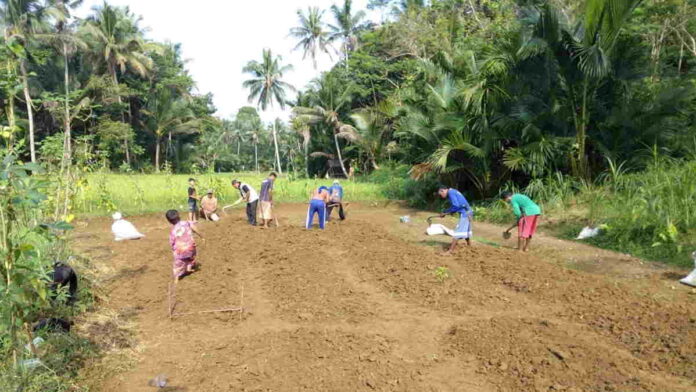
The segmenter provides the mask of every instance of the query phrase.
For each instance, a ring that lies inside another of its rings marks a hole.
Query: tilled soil
[[[424,236],[424,222],[401,226],[397,217],[405,211],[353,206],[347,222],[332,222],[324,233],[300,228],[306,206],[290,205],[280,208],[281,227],[264,230],[247,226],[237,212],[216,223],[201,223],[205,241],[198,240],[201,270],[180,282],[176,290],[176,312],[183,313],[242,306],[245,312],[209,313],[168,318],[168,289],[172,256],[167,242],[169,226],[161,215],[130,218],[147,237],[129,244],[112,242],[109,219],[95,219],[83,222],[75,235],[75,245],[83,254],[114,271],[108,280],[109,303],[103,305],[119,312],[136,326],[131,336],[121,340],[133,343],[138,359],[132,368],[108,376],[96,389],[108,392],[153,390],[146,383],[157,374],[168,374],[172,391],[696,391],[696,296],[687,288],[669,283],[670,272],[649,266],[636,266],[639,261],[602,251],[591,259],[612,263],[611,271],[631,271],[631,276],[569,268],[566,260],[581,261],[593,248],[541,238],[535,251],[524,255],[507,248],[477,243],[449,258],[437,255],[444,240]],[[474,230],[486,237],[499,228],[477,223]]]

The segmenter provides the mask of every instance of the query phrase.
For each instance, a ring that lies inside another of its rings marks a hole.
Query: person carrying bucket
[[[307,215],[306,225],[306,229],[311,229],[313,225],[314,215],[317,214],[319,219],[319,226],[322,231],[325,227],[326,219],[326,206],[330,199],[328,188],[324,186],[321,186],[310,193],[310,202]]]
[[[452,242],[445,254],[446,255],[451,254],[456,248],[460,240],[464,239],[469,247],[471,245],[472,229],[471,220],[473,216],[473,211],[467,199],[457,190],[443,185],[438,188],[438,193],[440,197],[449,201],[450,207],[441,214],[440,217],[444,217],[449,214],[460,213],[459,223],[455,229]]]
[[[538,219],[541,214],[541,208],[527,196],[522,194],[514,194],[510,192],[503,192],[500,198],[511,205],[514,214],[518,221],[505,231],[508,236],[510,232],[514,227],[518,227],[518,250],[527,252],[532,238],[535,234],[537,229]]]

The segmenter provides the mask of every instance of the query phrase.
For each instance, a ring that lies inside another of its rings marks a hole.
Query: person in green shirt
[[[510,192],[503,192],[500,198],[511,205],[514,214],[517,219],[516,223],[509,227],[505,233],[509,233],[516,225],[518,229],[518,250],[525,252],[528,251],[529,245],[533,236],[535,235],[539,218],[541,214],[541,208],[527,196],[522,194],[514,194]]]

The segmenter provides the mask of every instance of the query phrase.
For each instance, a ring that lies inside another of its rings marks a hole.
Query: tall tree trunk
[[[586,150],[587,128],[589,120],[588,103],[588,87],[589,81],[586,79],[583,83],[583,87],[581,107],[581,112],[576,127],[576,136],[577,154],[574,166],[575,166],[576,176],[586,179],[589,179],[589,172],[588,159]]]
[[[274,144],[275,150],[276,162],[278,169],[279,174],[282,175],[282,168],[281,164],[279,151],[277,139],[276,128],[276,123],[274,120],[273,125],[273,134]]]
[[[237,149],[237,154],[239,157],[240,153],[241,145],[241,140],[238,139],[237,144],[238,142]]]
[[[29,126],[29,134],[30,150],[31,160],[34,164],[36,160],[35,141],[33,111],[32,101],[29,90],[28,78],[28,74],[26,68],[25,60],[21,59],[19,60],[22,79],[23,88],[25,99],[27,111]]]
[[[305,165],[306,175],[308,179],[310,177],[309,158],[309,143],[307,143],[304,147]]]
[[[70,98],[70,89],[68,49],[67,43],[63,43],[64,76],[65,103],[64,124],[64,165],[70,165],[72,157],[71,128]]]
[[[258,142],[255,141],[254,144],[255,162],[256,172],[259,173],[258,155]]]
[[[345,176],[345,178],[348,178],[348,173],[343,162],[343,160],[339,142],[338,137],[336,132],[334,132],[334,139],[338,157],[340,164],[342,170]]]
[[[118,77],[115,65],[109,63],[109,71],[111,74],[114,85],[118,90],[119,82]],[[124,141],[124,147],[127,166],[128,164],[130,167],[131,161],[129,151],[128,139],[126,138]],[[117,100],[119,107],[122,106],[122,100],[121,96],[120,91],[117,91]],[[121,122],[126,123],[125,118],[125,113],[121,110]],[[159,167],[157,169],[159,172]]]
[[[160,154],[161,136],[157,133],[156,140],[155,160],[156,172],[159,173],[160,171]]]
[[[9,93],[8,89],[7,106],[7,112],[8,124],[10,129],[10,133],[8,139],[8,143],[7,147],[9,152],[14,152],[14,135],[16,131],[15,104],[14,98],[14,94]],[[10,59],[8,59],[6,64],[7,68],[7,80],[12,80],[12,75],[13,67]]]

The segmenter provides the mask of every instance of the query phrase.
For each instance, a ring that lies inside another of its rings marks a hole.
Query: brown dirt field
[[[347,222],[332,222],[325,232],[301,229],[306,209],[303,205],[284,205],[278,210],[282,227],[265,230],[246,226],[239,210],[219,222],[199,225],[206,241],[198,241],[201,270],[179,283],[176,312],[190,312],[243,305],[245,313],[212,313],[168,318],[167,294],[171,262],[167,223],[161,215],[128,218],[147,236],[143,240],[120,244],[111,240],[110,219],[100,218],[79,222],[74,242],[79,252],[110,272],[103,280],[109,299],[101,307],[113,309],[122,321],[132,324],[130,337],[111,325],[81,325],[80,330],[112,345],[131,345],[135,356],[134,365],[123,371],[106,373],[98,364],[87,372],[96,391],[153,391],[146,383],[157,374],[167,374],[172,384],[168,391],[558,391],[696,391],[696,291],[677,284],[674,278],[683,273],[623,255],[540,235],[529,254],[518,253],[500,239],[501,227],[476,222],[473,234],[481,240],[449,257],[438,256],[448,238],[424,236],[426,213],[399,208],[352,205]],[[434,272],[437,267],[447,267],[450,277],[439,281]],[[412,224],[400,224],[399,215],[411,214]]]

